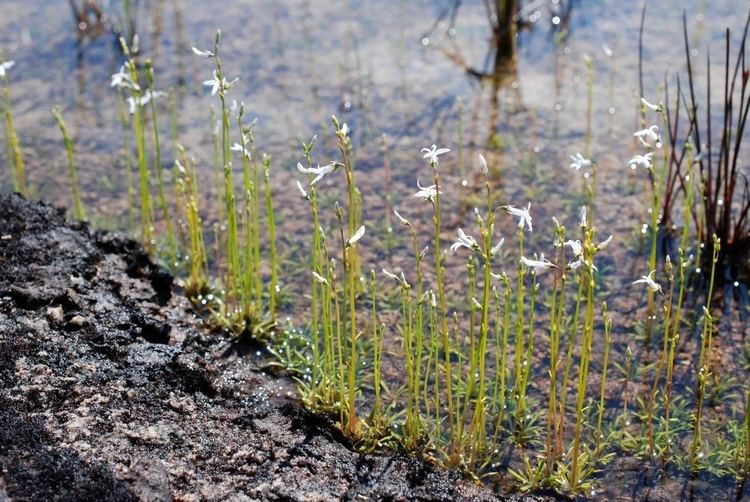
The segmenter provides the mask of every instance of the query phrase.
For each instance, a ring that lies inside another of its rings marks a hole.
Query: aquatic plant
[[[14,192],[15,191],[23,195],[27,194],[25,163],[14,121],[10,84],[8,75],[11,68],[15,65],[15,61],[11,60],[4,60],[2,51],[0,51],[0,85],[2,88],[2,97],[0,104],[4,120],[4,129],[8,169],[12,180]]]
[[[63,119],[59,108],[53,108],[52,114],[60,129],[63,138],[68,164],[69,171],[68,172],[73,198],[75,219],[83,221],[87,220],[81,199],[74,155],[74,143],[67,131],[67,127]]]

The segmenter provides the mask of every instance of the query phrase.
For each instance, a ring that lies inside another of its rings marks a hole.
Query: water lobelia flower
[[[647,128],[637,131],[632,135],[637,137],[641,143],[645,146],[649,147],[656,146],[658,149],[661,145],[659,140],[658,127],[657,125],[652,125]]]
[[[597,245],[597,250],[599,251],[604,249],[611,243],[613,239],[613,235],[610,235],[606,240]]]
[[[580,219],[579,223],[580,227],[585,228],[588,226],[587,214],[587,210],[586,206],[583,206],[580,211]]]
[[[494,256],[502,247],[504,243],[504,238],[501,238],[499,242],[494,246],[491,248],[490,252],[490,256]]]
[[[541,253],[538,260],[534,259],[529,259],[523,256],[521,257],[520,262],[524,265],[535,272],[537,275],[556,266],[544,258],[544,254]]]
[[[416,197],[420,197],[426,200],[431,201],[438,195],[438,193],[442,194],[442,192],[438,192],[436,185],[432,185],[424,187],[420,185],[420,181],[418,178],[417,183],[419,191],[413,195]]]
[[[635,170],[639,165],[647,169],[651,168],[652,164],[652,158],[653,154],[650,152],[643,155],[635,155],[630,159],[628,163],[631,169]]]
[[[482,154],[478,154],[479,164],[479,169],[482,174],[486,177],[488,174],[488,167],[487,162],[485,158]]]
[[[315,175],[315,178],[311,181],[310,186],[313,186],[319,181],[327,174],[334,171],[338,168],[340,164],[333,162],[329,164],[322,166],[318,165],[318,168],[305,168],[302,164],[298,162],[297,165],[297,169],[302,173],[308,175]]]
[[[393,213],[402,225],[406,225],[406,226],[410,225],[410,222],[402,216],[400,214],[397,210],[394,209]]]
[[[569,246],[573,252],[573,253],[575,257],[580,257],[583,253],[583,249],[582,244],[580,240],[572,241],[574,240],[569,240],[564,243],[565,246]]]
[[[328,285],[328,282],[326,278],[317,273],[313,271],[312,274],[315,279],[316,280],[320,283],[326,285]]]
[[[110,86],[120,88],[130,88],[138,90],[141,88],[137,84],[132,81],[130,73],[126,69],[125,65],[121,65],[117,73],[111,75],[111,82]]]
[[[519,209],[512,205],[505,206],[501,207],[508,213],[519,218],[519,222],[518,227],[523,228],[524,224],[526,225],[530,234],[533,230],[532,223],[532,218],[530,214],[530,207],[531,205],[529,201],[526,208]]]
[[[583,168],[590,167],[592,164],[592,160],[584,158],[580,152],[575,155],[571,155],[570,157],[572,161],[570,165],[571,168],[575,168],[577,171]]]
[[[642,97],[640,100],[643,106],[653,111],[658,111],[662,108],[660,104],[655,104],[651,103],[644,98]]]
[[[11,60],[3,62],[0,63],[0,77],[5,77],[7,73],[7,71],[15,65],[15,61]]]
[[[647,276],[642,276],[642,278],[635,281],[631,284],[646,284],[652,291],[662,293],[662,289],[660,285],[654,281],[653,277],[655,276],[656,270],[650,272]]]
[[[351,247],[363,237],[365,233],[365,226],[361,225],[357,231],[347,240],[346,245],[347,247]]]
[[[234,143],[230,148],[231,151],[235,151],[240,152],[248,159],[250,159],[251,155],[244,145],[240,145],[239,143]]]
[[[479,246],[477,242],[473,236],[468,235],[464,232],[462,228],[458,228],[458,240],[450,246],[450,251],[454,252],[460,248],[465,247],[471,251],[475,251],[479,250]]]
[[[432,165],[438,165],[438,157],[443,154],[450,152],[450,149],[444,148],[439,148],[434,144],[429,148],[422,148],[421,151],[424,155],[423,156],[424,159],[428,159],[428,162]]]
[[[230,82],[229,82],[223,77],[220,78],[216,70],[213,70],[213,79],[202,82],[204,86],[211,87],[211,95],[215,95],[219,91],[224,92],[227,90],[239,80],[239,77],[237,77]]]
[[[215,56],[214,52],[213,52],[209,50],[202,50],[195,47],[192,47],[192,52],[196,55],[200,57],[207,58],[211,58]]]
[[[307,193],[299,180],[296,181],[297,185],[297,188],[300,193],[304,199],[309,199],[309,197]]]
[[[136,106],[144,106],[149,103],[152,99],[155,100],[158,98],[166,95],[166,93],[162,91],[153,91],[149,89],[142,96],[137,99],[131,96],[127,98],[127,102],[129,106],[129,113],[134,114],[136,110]]]

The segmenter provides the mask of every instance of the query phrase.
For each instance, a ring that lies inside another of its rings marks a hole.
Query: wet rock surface
[[[424,500],[495,499],[489,490],[403,455],[366,455],[355,452],[327,419],[306,412],[297,400],[292,380],[267,374],[274,360],[261,348],[234,344],[228,337],[208,330],[174,289],[171,277],[155,266],[137,244],[113,234],[94,232],[85,225],[67,223],[60,210],[13,195],[0,198],[0,500],[320,500],[353,499]]]

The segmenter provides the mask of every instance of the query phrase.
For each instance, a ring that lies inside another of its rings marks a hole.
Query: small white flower
[[[156,100],[158,98],[166,96],[166,92],[155,90],[147,89],[143,96],[140,98],[140,102],[141,106],[145,106],[147,104],[152,100]]]
[[[485,158],[482,154],[478,154],[479,162],[479,169],[481,173],[485,176],[489,175],[488,174],[488,167],[487,162]]]
[[[540,254],[538,261],[534,259],[529,259],[525,257],[521,256],[520,262],[528,268],[533,270],[535,274],[539,274],[555,266],[553,264],[544,258],[544,253]]]
[[[408,225],[410,224],[409,221],[402,216],[400,214],[397,210],[394,209],[393,213],[400,222],[400,223],[404,225]]]
[[[652,157],[654,155],[650,152],[643,155],[635,155],[630,159],[628,163],[631,169],[635,170],[639,165],[647,169],[651,168],[652,164]]]
[[[347,241],[347,247],[353,246],[356,243],[364,236],[365,232],[365,226],[363,225],[359,227],[359,228]]]
[[[11,60],[3,62],[0,63],[0,77],[5,77],[7,73],[7,71],[15,65],[15,61]]]
[[[641,98],[641,103],[647,108],[653,111],[659,111],[660,109],[660,105],[651,103],[644,98]]]
[[[419,190],[414,196],[424,198],[425,200],[432,201],[438,194],[438,190],[436,189],[436,185],[432,185],[424,187],[420,185],[420,180],[418,179],[417,183]],[[439,192],[441,194],[443,192]]]
[[[383,267],[382,271],[385,275],[394,280],[398,282],[400,282],[400,280],[399,276],[391,272],[384,268]]]
[[[214,78],[203,82],[203,86],[211,86],[211,95],[215,95],[220,89],[222,84],[221,79],[218,78],[216,70],[213,71]]]
[[[442,154],[450,152],[450,149],[442,148],[438,149],[434,143],[430,148],[422,148],[421,151],[424,155],[423,156],[424,159],[429,159],[429,164],[436,165],[438,162],[438,156],[442,155]]]
[[[211,58],[215,56],[215,55],[212,51],[208,50],[201,50],[195,47],[192,47],[192,52],[196,55],[200,57],[207,58]]]
[[[318,168],[305,168],[302,164],[298,162],[297,165],[297,169],[302,173],[308,175],[315,175],[315,178],[311,181],[310,186],[313,186],[319,181],[326,175],[335,170],[338,166],[338,164],[334,162],[323,166],[318,165]]]
[[[316,280],[320,283],[326,285],[328,285],[328,280],[319,274],[313,271],[312,274],[315,280]]]
[[[580,258],[576,260],[576,261],[568,263],[568,268],[571,270],[576,270],[585,264],[589,266],[592,270],[598,271],[598,269],[594,264],[590,262],[586,262],[581,258]]]
[[[242,153],[247,159],[251,159],[251,156],[250,151],[247,150],[245,146],[238,143],[234,143],[230,148],[231,151],[242,152]]]
[[[526,225],[530,234],[533,230],[532,223],[532,218],[530,214],[530,207],[531,205],[529,201],[526,208],[517,208],[511,205],[502,207],[508,213],[519,218],[519,222],[518,227],[523,228],[524,224]]]
[[[299,191],[303,198],[308,199],[308,195],[304,188],[299,180],[296,181],[298,191]]]
[[[478,243],[473,236],[468,235],[464,232],[462,228],[458,228],[458,239],[455,243],[450,246],[450,251],[454,252],[460,248],[465,247],[471,251],[474,251],[479,249]]]
[[[565,246],[569,246],[573,252],[574,256],[579,257],[583,254],[583,249],[582,244],[580,240],[572,241],[574,240],[569,240],[564,243]]]
[[[651,147],[655,145],[658,148],[660,145],[659,141],[658,126],[656,125],[652,125],[647,128],[637,131],[632,135],[638,138],[639,140],[644,146]]]
[[[633,282],[632,284],[646,284],[652,291],[661,293],[662,289],[660,285],[654,281],[653,277],[655,276],[656,270],[650,272],[647,276],[642,276],[642,278]]]
[[[502,247],[504,243],[504,238],[501,238],[499,242],[494,246],[491,248],[490,252],[490,256],[494,256]]]
[[[570,165],[571,168],[575,168],[577,171],[583,168],[592,166],[592,160],[584,158],[579,151],[575,156],[571,155],[570,157],[572,161]]]
[[[204,86],[211,87],[211,95],[215,95],[219,91],[224,92],[227,90],[239,80],[239,77],[236,78],[229,82],[224,78],[219,78],[216,69],[213,72],[213,79],[202,82]]]
[[[343,123],[340,128],[339,131],[341,135],[345,137],[349,134],[350,130],[350,129],[347,123]]]
[[[126,101],[127,101],[129,108],[129,112],[131,115],[135,113],[137,106],[144,106],[149,103],[152,99],[155,100],[159,97],[166,95],[166,93],[159,91],[151,91],[149,88],[140,98],[128,97]]]
[[[110,86],[120,88],[130,88],[138,90],[141,88],[132,81],[130,73],[126,69],[125,65],[122,65],[119,69],[117,73],[111,75],[111,82]]]
[[[587,214],[587,210],[586,206],[583,206],[580,211],[580,220],[579,225],[584,228],[588,226]]]
[[[597,245],[597,250],[602,250],[606,248],[611,242],[613,239],[613,235],[610,235],[606,240]]]
[[[126,101],[127,101],[129,108],[129,112],[132,116],[135,113],[137,104],[136,99],[131,96],[132,97],[128,97]]]

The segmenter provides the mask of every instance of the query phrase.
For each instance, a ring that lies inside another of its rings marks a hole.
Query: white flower
[[[359,228],[347,241],[347,247],[351,247],[363,237],[365,233],[365,226],[363,225],[359,227]]]
[[[657,111],[660,110],[660,105],[651,103],[644,98],[641,98],[641,103],[647,108],[653,111]]]
[[[573,252],[574,256],[579,257],[582,255],[583,251],[582,244],[580,240],[572,241],[574,240],[569,240],[564,243],[565,246],[569,246]]]
[[[450,149],[442,148],[438,149],[437,146],[433,144],[430,148],[422,148],[421,151],[424,155],[423,156],[424,159],[429,159],[429,163],[435,166],[438,162],[438,156],[439,156],[450,151]]]
[[[201,50],[195,47],[192,47],[192,52],[196,55],[200,57],[207,58],[211,58],[215,56],[215,55],[212,51],[208,50]]]
[[[311,180],[310,186],[314,185],[319,181],[327,174],[335,170],[338,166],[338,164],[334,162],[323,166],[318,165],[318,168],[305,168],[302,164],[298,162],[297,165],[297,169],[302,173],[308,175],[316,175],[312,182]]]
[[[308,195],[299,180],[296,181],[298,190],[302,196],[303,198],[308,199]]]
[[[532,222],[532,218],[530,214],[530,207],[531,205],[529,201],[526,208],[517,208],[511,205],[503,207],[506,212],[510,214],[519,218],[519,222],[518,227],[523,229],[524,223],[527,227],[529,232],[533,232]]]
[[[501,238],[499,242],[494,246],[491,248],[490,252],[490,256],[494,256],[502,247],[504,243],[504,238]]]
[[[385,275],[392,279],[397,281],[400,282],[400,280],[399,276],[391,272],[384,268],[383,267],[382,271]]]
[[[576,168],[574,169],[579,170],[582,168],[589,167],[592,165],[592,161],[583,157],[579,151],[575,156],[571,155],[570,157],[572,161],[570,165],[571,168]]]
[[[136,106],[144,106],[149,103],[152,99],[155,100],[159,97],[166,95],[166,93],[159,91],[151,91],[150,89],[143,93],[145,94],[137,99],[131,96],[127,98],[127,102],[129,107],[129,112],[131,115],[135,113],[136,109]]]
[[[462,228],[458,228],[458,239],[455,243],[450,246],[450,251],[454,252],[460,248],[465,247],[471,251],[474,251],[479,249],[478,243],[473,236],[468,235],[464,232]]]
[[[413,195],[416,197],[420,197],[426,200],[431,201],[438,195],[438,193],[442,194],[442,192],[438,192],[436,185],[432,185],[424,187],[420,185],[420,180],[418,179],[417,183],[419,191]]]
[[[0,63],[0,77],[5,77],[7,73],[7,71],[15,65],[15,61],[11,60]]]
[[[111,87],[126,88],[130,88],[138,90],[141,88],[131,80],[131,76],[123,64],[119,69],[117,73],[111,75]]]
[[[644,146],[651,147],[653,143],[657,148],[660,147],[658,131],[658,125],[652,125],[647,128],[637,131],[632,135],[637,137]]]
[[[528,268],[533,270],[535,274],[539,274],[555,266],[550,262],[544,258],[544,254],[543,253],[539,255],[539,260],[531,259],[521,256],[520,262]]]
[[[242,152],[243,155],[248,159],[252,158],[251,157],[250,151],[247,150],[245,146],[238,143],[234,143],[229,150],[233,151]]]
[[[215,95],[219,91],[224,92],[227,90],[239,80],[239,76],[230,82],[229,82],[224,78],[219,78],[216,69],[213,72],[213,79],[202,82],[204,86],[211,87],[211,95]]]
[[[489,175],[488,174],[488,167],[487,162],[485,158],[482,154],[478,154],[479,162],[479,166],[480,172],[485,176]]]
[[[155,90],[147,89],[143,96],[140,98],[140,102],[141,106],[148,104],[151,100],[155,100],[161,97],[166,96],[166,92]]]
[[[587,210],[586,206],[583,206],[580,211],[580,220],[579,225],[584,228],[588,226],[587,214]]]
[[[630,159],[628,163],[631,169],[635,170],[639,165],[647,169],[651,168],[652,164],[652,157],[654,155],[650,152],[643,155],[635,155]]]
[[[339,132],[343,137],[347,136],[350,131],[350,129],[347,123],[343,123],[340,128],[339,131]]]
[[[610,235],[606,240],[602,242],[597,246],[597,250],[602,250],[606,248],[611,242],[613,239],[613,235]]]
[[[312,274],[315,280],[316,280],[320,283],[326,285],[328,285],[328,280],[319,274],[313,271]]]
[[[652,291],[661,293],[662,289],[660,285],[654,281],[653,277],[655,276],[656,270],[650,272],[647,276],[642,276],[642,278],[633,282],[632,284],[638,284],[642,283],[647,285]]]
[[[408,225],[410,224],[409,221],[402,216],[400,214],[397,210],[394,209],[393,213],[400,222],[400,223],[404,225]]]

